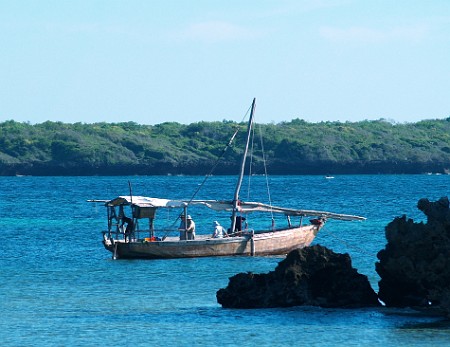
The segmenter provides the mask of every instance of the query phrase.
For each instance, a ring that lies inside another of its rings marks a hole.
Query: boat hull
[[[181,258],[208,257],[241,255],[239,256],[277,255],[286,254],[294,249],[306,247],[311,244],[321,227],[321,225],[309,225],[270,232],[250,234],[238,237],[231,237],[218,239],[210,238],[204,238],[193,240],[176,240],[147,242],[137,241],[127,242],[104,239],[103,243],[106,249],[112,253],[114,259],[158,259]]]

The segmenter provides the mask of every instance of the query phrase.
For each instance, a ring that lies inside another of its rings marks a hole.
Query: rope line
[[[272,208],[272,202],[270,190],[268,175],[267,170],[267,166],[265,152],[262,133],[262,128],[260,125],[259,130],[260,140],[262,153],[264,170],[267,193],[269,201],[269,204],[271,208],[271,213],[272,223],[273,227],[275,227],[274,222],[274,216]]]
[[[373,254],[370,254],[363,249],[359,247],[350,245],[348,242],[341,238],[340,238],[330,231],[324,226],[322,229],[324,231],[333,238],[339,241],[347,247],[347,248],[352,249],[360,253],[373,259]]]
[[[210,170],[205,176],[203,180],[196,190],[195,191],[188,202],[188,205],[193,201],[195,197],[206,182],[208,178],[212,176],[213,173],[222,159],[228,149],[229,148],[230,148],[240,129],[239,124],[237,124],[235,128],[235,131],[232,136],[228,142],[225,146],[220,155],[216,160],[214,164]],[[169,228],[173,228],[177,223],[181,216],[177,216],[173,223]],[[251,106],[250,106],[243,117],[241,122],[247,117],[251,109]],[[163,238],[167,237],[167,234],[171,231],[167,231],[164,236]]]
[[[236,129],[234,133],[229,141],[222,151],[221,155],[218,157],[215,163],[211,169],[208,174],[206,174],[202,182],[192,196],[188,203],[188,205],[192,202],[197,194],[206,182],[207,180],[212,174],[225,154],[228,149],[232,144],[236,136],[240,129],[238,124],[237,123],[236,128]],[[249,113],[251,109],[251,105],[243,117],[242,121],[246,118]]]
[[[250,200],[251,184],[252,172],[253,162],[254,144],[254,128],[253,126],[252,131],[250,153],[249,172],[247,180],[248,181],[247,190],[247,200]]]

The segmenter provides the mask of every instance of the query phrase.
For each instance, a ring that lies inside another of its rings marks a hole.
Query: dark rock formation
[[[400,307],[435,308],[450,314],[450,216],[449,201],[446,196],[435,202],[431,202],[427,199],[420,199],[417,207],[427,215],[427,223],[416,223],[405,216],[396,218],[386,226],[386,232],[387,244],[384,250],[380,251],[377,256],[379,260],[376,264],[376,270],[381,278],[379,282],[379,297],[387,306]]]
[[[252,308],[285,307],[304,305],[327,307],[353,308],[357,307],[379,306],[377,296],[371,287],[366,276],[360,274],[351,265],[351,260],[349,254],[337,254],[319,244],[311,247],[295,250],[289,253],[285,259],[279,263],[275,270],[266,274],[240,273],[230,278],[229,285],[217,292],[217,300],[223,307],[232,308]]]

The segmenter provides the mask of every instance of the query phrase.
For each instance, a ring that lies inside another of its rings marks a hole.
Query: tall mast
[[[245,167],[248,150],[250,140],[253,121],[254,112],[255,108],[256,98],[254,98],[252,103],[250,115],[248,125],[246,143],[241,163],[240,172],[239,176],[234,195],[233,203],[232,220],[231,231],[233,234],[236,226],[236,214],[238,210],[239,199],[239,195],[242,183],[245,170]]]

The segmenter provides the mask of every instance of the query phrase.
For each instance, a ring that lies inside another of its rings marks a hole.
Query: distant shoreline
[[[46,163],[12,164],[0,164],[0,176],[111,176],[144,175],[149,176],[186,175],[203,176],[209,174],[211,166],[206,163],[193,166],[181,163],[177,164],[163,162],[150,165],[127,165],[123,164],[99,166],[77,165],[73,163],[68,164]],[[388,162],[339,164],[326,162],[315,162],[295,163],[277,162],[267,167],[268,175],[321,175],[325,176],[338,175],[381,174],[449,174],[446,164],[441,163],[399,163]],[[229,163],[211,174],[215,175],[235,175],[238,169],[236,164]],[[252,171],[256,175],[260,175],[265,172],[260,169]]]
[[[186,125],[168,122],[153,126],[146,126],[133,123],[68,124],[53,122],[34,125],[12,121],[0,122],[0,175],[66,176],[71,175],[83,176],[100,175],[106,176],[129,175],[208,175],[213,167],[217,167],[212,174],[217,175],[237,174],[242,152],[237,144],[245,142],[244,125],[228,121],[218,122],[203,122]],[[258,125],[264,145],[254,142],[252,149],[252,174],[264,174],[266,165],[269,175],[329,175],[352,174],[402,174],[445,173],[450,172],[450,116],[448,119],[424,121],[413,124],[392,124],[383,120],[352,123],[328,122],[314,124],[298,119],[278,124]]]

